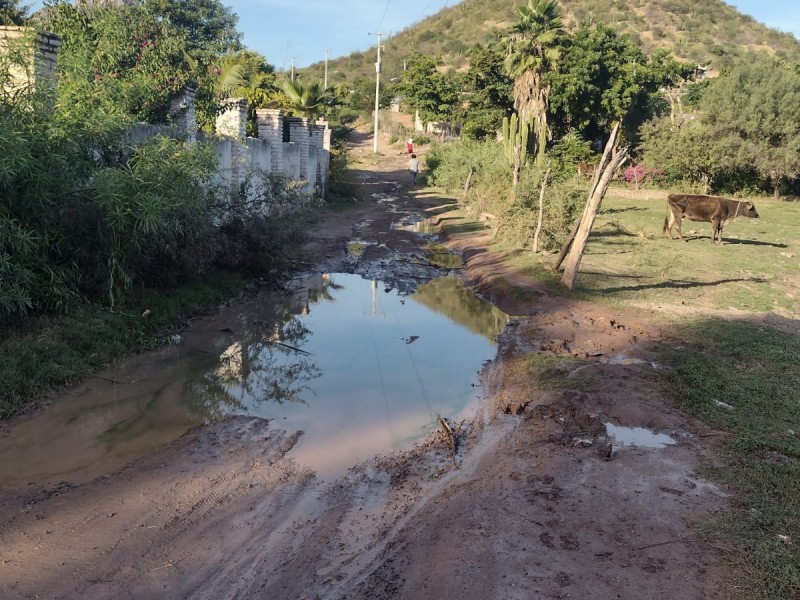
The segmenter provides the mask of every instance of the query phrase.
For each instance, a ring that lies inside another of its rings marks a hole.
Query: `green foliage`
[[[800,75],[792,68],[775,60],[765,60],[742,65],[732,70],[728,75],[718,78],[708,90],[703,100],[703,120],[712,131],[715,139],[721,139],[727,148],[727,154],[733,158],[733,167],[738,170],[748,168],[751,164],[764,179],[770,180],[777,196],[782,179],[796,178],[800,172]]]
[[[766,182],[771,182],[775,194],[779,191],[781,183],[800,175],[800,76],[792,69],[775,61],[767,60],[738,67],[707,86],[700,101],[700,110],[694,119],[676,126],[666,119],[648,124],[643,128],[641,147],[645,161],[652,166],[662,168],[671,182],[685,180],[704,189],[718,191],[760,188]]]
[[[408,70],[403,73],[398,89],[404,96],[404,101],[414,110],[418,110],[421,118],[424,122],[431,121],[448,121],[454,116],[458,107],[458,89],[453,79],[437,70],[437,61],[433,58],[416,52],[408,59]]]
[[[598,25],[591,27],[582,26],[567,41],[561,55],[558,72],[550,73],[547,78],[551,90],[550,103],[559,134],[573,128],[587,140],[603,140],[615,121],[625,117],[629,132],[635,130],[639,123],[652,112],[650,105],[652,97],[659,87],[672,80],[672,72],[664,63],[662,56],[652,62],[626,37],[618,35],[607,27]]]
[[[172,284],[195,277],[207,271],[214,257],[214,250],[205,246],[213,238],[208,206],[209,202],[207,190],[215,165],[211,147],[189,147],[185,143],[162,137],[157,137],[131,149],[122,169],[115,166],[97,171],[94,178],[95,204],[101,216],[98,240],[100,255],[106,257],[105,269],[98,271],[105,274],[108,298],[111,306],[123,299],[130,286],[138,279],[150,285]]]
[[[202,65],[209,65],[215,57],[241,50],[241,33],[236,30],[238,17],[231,9],[217,0],[143,0],[142,4],[147,11],[160,17],[181,33],[185,41],[185,48],[190,57]]]
[[[541,169],[535,167],[523,170],[520,181],[516,188],[514,202],[506,207],[496,238],[507,245],[517,248],[528,248],[532,245],[534,229],[538,215],[538,205],[541,183],[544,173]],[[584,207],[586,200],[586,192],[584,188],[576,187],[572,181],[550,181],[547,186],[544,202],[544,223],[540,238],[540,247],[544,250],[558,250],[566,239],[575,221]]]
[[[321,82],[313,82],[306,84],[296,81],[284,80],[280,82],[279,87],[288,100],[289,105],[292,112],[315,120],[323,110],[326,98]]]
[[[460,142],[435,145],[426,156],[429,183],[461,195],[470,172],[472,171],[471,186],[466,198],[461,201],[469,214],[476,215],[487,212],[497,217],[496,239],[514,247],[527,247],[531,244],[538,208],[539,188],[544,171],[535,167],[523,169],[519,184],[512,191],[512,182],[508,172],[508,165],[502,144],[495,141],[479,142],[464,140]],[[548,185],[545,200],[545,224],[542,236],[542,248],[553,249],[563,243],[578,213],[582,210],[585,199],[585,190],[575,188],[568,184]]]
[[[569,179],[575,175],[577,166],[582,163],[598,163],[599,159],[592,149],[590,142],[584,140],[577,131],[572,130],[568,132],[554,144],[549,154],[552,168],[551,176],[555,179]]]
[[[513,80],[504,73],[503,66],[504,54],[500,44],[483,47],[475,47],[469,53],[470,65],[463,79],[463,89],[467,94],[468,106],[460,111],[458,117],[462,122],[462,135],[474,139],[494,138],[501,125],[502,117],[510,115],[513,109]]]
[[[552,138],[548,124],[550,85],[546,78],[547,74],[555,69],[561,53],[561,40],[564,30],[556,2],[552,0],[528,0],[527,5],[517,7],[517,21],[510,27],[506,40],[509,48],[504,64],[505,70],[514,80],[514,107],[523,122],[530,125],[536,134],[537,154],[537,162],[541,165],[545,154],[547,140]]]
[[[796,433],[800,428],[800,404],[797,397],[800,375],[796,360],[800,345],[797,338],[753,323],[724,320],[707,320],[678,327],[675,333],[682,349],[663,348],[663,356],[672,368],[663,371],[664,389],[682,408],[699,416],[714,427],[732,433],[723,439],[722,464],[711,468],[708,475],[735,490],[730,505],[704,526],[707,534],[735,546],[736,584],[743,597],[773,600],[798,597],[800,590],[800,557],[791,544],[778,538],[785,535],[791,542],[800,536],[800,439]],[[731,405],[733,410],[721,409],[715,402]]]
[[[88,107],[91,112],[106,111],[121,112],[141,121],[165,122],[171,98],[192,78],[192,72],[185,58],[186,41],[182,33],[141,5],[99,6],[88,9],[73,6],[65,2],[59,2],[48,8],[44,25],[62,38],[62,45],[59,52],[59,103],[79,108]]]
[[[502,133],[504,150],[506,158],[510,165],[515,165],[517,152],[519,152],[519,164],[524,165],[527,160],[528,138],[529,128],[527,123],[521,122],[516,113],[513,113],[510,118],[504,116],[502,124]]]
[[[24,23],[29,7],[21,4],[18,0],[0,0],[0,25],[21,25]]]

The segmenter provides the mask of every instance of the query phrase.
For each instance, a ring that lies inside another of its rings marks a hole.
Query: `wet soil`
[[[485,397],[475,418],[441,428],[410,449],[352,466],[345,476],[325,481],[293,460],[291,451],[301,436],[260,418],[235,417],[191,431],[167,448],[92,481],[0,488],[0,598],[189,598],[360,599],[617,598],[626,600],[728,598],[720,550],[705,545],[690,525],[725,503],[726,494],[696,474],[700,462],[713,459],[714,432],[664,404],[652,374],[659,366],[649,347],[662,336],[657,323],[644,315],[624,313],[562,297],[510,269],[486,249],[486,237],[446,232],[443,245],[465,259],[459,276],[508,314],[517,315],[498,340],[498,356],[483,369]],[[427,240],[403,219],[422,210],[433,223],[447,224],[453,204],[421,186],[410,188],[402,150],[387,148],[378,164],[367,162],[372,142],[365,138],[354,148],[365,199],[349,210],[327,215],[305,251],[308,270],[391,274],[399,290],[442,271],[419,260]],[[675,442],[657,448],[620,438],[620,428],[642,428]],[[387,194],[401,195],[399,213],[380,200]],[[362,240],[364,253],[353,261],[351,241]],[[541,384],[543,376],[559,382],[554,392]]]

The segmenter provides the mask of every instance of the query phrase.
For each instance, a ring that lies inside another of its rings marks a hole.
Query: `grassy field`
[[[752,312],[771,311],[787,316],[798,314],[800,294],[800,204],[764,198],[754,200],[761,219],[740,218],[723,229],[723,246],[711,244],[711,224],[684,221],[683,230],[687,243],[662,237],[662,228],[666,212],[666,193],[641,192],[640,196],[628,189],[612,190],[605,199],[588,244],[578,277],[576,297],[603,301],[617,305],[656,309],[669,304],[708,309],[735,309]],[[515,266],[557,287],[558,276],[548,272],[553,256],[531,258],[530,252],[503,248]]]
[[[683,231],[688,243],[662,237],[662,228],[666,212],[666,192],[641,191],[620,188],[610,190],[592,232],[577,280],[576,297],[650,314],[662,324],[668,336],[656,346],[667,369],[652,373],[666,400],[722,431],[719,457],[705,467],[705,475],[732,490],[729,507],[698,527],[726,551],[736,580],[731,583],[738,599],[785,600],[800,598],[800,325],[800,204],[771,199],[754,199],[760,220],[740,219],[724,228],[722,246],[710,243],[711,224],[685,221]],[[555,256],[534,256],[529,250],[495,247],[511,265],[559,289],[559,275],[549,271]],[[770,325],[780,321],[781,331]]]

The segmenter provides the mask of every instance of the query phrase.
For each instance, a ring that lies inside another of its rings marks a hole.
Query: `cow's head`
[[[759,215],[755,207],[753,202],[746,202],[743,207],[744,211],[743,215],[747,217],[752,218],[758,219]]]

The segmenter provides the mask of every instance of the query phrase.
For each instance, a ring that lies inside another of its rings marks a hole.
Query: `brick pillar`
[[[243,144],[246,132],[247,100],[240,98],[229,98],[223,101],[224,111],[216,118],[216,132],[219,136],[229,138],[231,145],[231,192],[235,202],[241,196],[240,191],[246,176],[248,155]]]
[[[324,185],[323,177],[325,160],[324,155],[324,137],[325,125],[317,123],[309,124],[310,134],[310,143],[316,150],[317,159],[315,172],[313,176],[314,187],[318,189],[321,195],[323,195]]]
[[[323,135],[323,154],[322,191],[323,198],[325,197],[328,186],[331,154],[331,131],[326,120],[321,119],[316,122],[320,125],[324,126]]]
[[[223,101],[223,112],[216,117],[216,132],[219,136],[232,138],[241,142],[245,139],[246,129],[247,107],[247,101],[242,98],[229,98]]]
[[[179,134],[184,137],[187,141],[192,142],[196,141],[196,115],[195,100],[197,88],[197,84],[191,81],[170,104],[169,115],[170,119],[175,126]]]
[[[45,85],[55,86],[57,75],[57,57],[59,49],[61,45],[61,40],[57,35],[47,32],[38,32],[36,36],[36,46],[35,69],[37,83],[41,81]]]
[[[283,164],[283,141],[284,115],[282,110],[264,108],[256,110],[258,127],[258,138],[267,142],[270,146],[271,164],[271,172],[276,174],[284,171]]]
[[[308,165],[308,157],[310,145],[310,139],[309,122],[307,118],[303,117],[291,117],[287,119],[289,123],[289,131],[290,141],[300,146],[300,180],[309,180]]]

